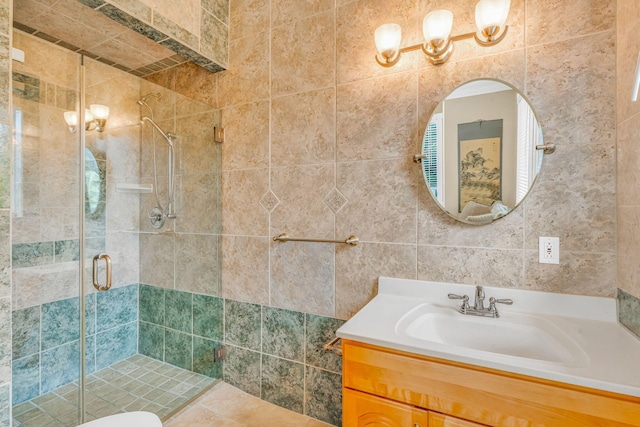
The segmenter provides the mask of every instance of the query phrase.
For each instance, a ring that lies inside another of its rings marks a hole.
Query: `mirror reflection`
[[[425,130],[422,147],[422,167],[426,183],[434,199],[447,214],[465,223],[477,225],[487,224],[505,216],[519,205],[529,192],[540,170],[544,151],[539,149],[543,142],[541,129],[534,112],[527,100],[519,91],[507,83],[496,80],[483,79],[468,82],[456,88],[436,107]]]

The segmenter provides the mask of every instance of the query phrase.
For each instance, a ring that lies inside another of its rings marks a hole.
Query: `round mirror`
[[[435,109],[425,130],[422,146],[422,154],[416,157],[421,160],[425,181],[435,201],[450,216],[466,224],[483,225],[503,217],[516,208],[525,198],[535,181],[541,166],[543,154],[553,152],[553,144],[544,145],[541,128],[529,102],[518,90],[505,82],[489,79],[481,79],[464,83],[451,92]]]

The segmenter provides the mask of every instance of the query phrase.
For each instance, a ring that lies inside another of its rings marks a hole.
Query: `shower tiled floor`
[[[220,382],[163,423],[165,427],[257,427],[332,427],[331,425],[272,404],[244,392],[224,382]]]
[[[86,403],[87,421],[116,413],[141,410],[152,412],[164,418],[213,385],[217,380],[176,367],[142,355],[135,355],[87,377]],[[21,404],[13,407],[13,427],[72,427],[78,424],[78,384],[74,383],[65,386]]]

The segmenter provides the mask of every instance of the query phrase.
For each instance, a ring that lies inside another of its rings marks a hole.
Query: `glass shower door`
[[[13,141],[12,234],[13,328],[12,399],[14,426],[77,425],[80,421],[80,286],[79,253],[81,236],[80,223],[81,212],[79,171],[81,151],[80,133],[71,133],[63,119],[64,113],[78,109],[80,81],[80,56],[67,50],[23,33],[14,32],[13,46],[25,52],[25,63],[13,62]]]

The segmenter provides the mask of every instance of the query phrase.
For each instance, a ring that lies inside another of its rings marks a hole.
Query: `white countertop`
[[[473,306],[475,286],[380,277],[378,295],[337,331],[336,335],[342,338],[414,353],[587,387],[640,397],[640,340],[617,322],[616,299],[591,297],[503,288],[484,287],[487,305],[489,297],[510,298],[515,302],[512,306],[499,305],[500,318],[482,321],[508,322],[517,316],[528,315],[543,319],[552,323],[568,336],[573,345],[580,348],[580,355],[569,363],[539,360],[465,348],[416,338],[405,333],[396,326],[423,307],[434,307],[450,316],[449,310],[455,312],[460,306],[460,300],[448,300],[447,293],[468,295]]]

